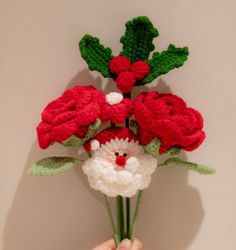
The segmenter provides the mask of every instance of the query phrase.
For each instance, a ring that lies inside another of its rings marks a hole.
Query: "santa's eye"
[[[115,156],[119,156],[119,152],[115,152]]]
[[[126,157],[127,157],[128,154],[127,153],[123,153],[123,156]]]

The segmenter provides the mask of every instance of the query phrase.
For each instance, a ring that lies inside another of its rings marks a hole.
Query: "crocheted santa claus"
[[[136,194],[137,191],[148,187],[151,180],[151,174],[154,172],[157,165],[157,159],[145,153],[136,136],[130,129],[121,127],[112,127],[102,131],[91,140],[86,142],[84,146],[86,150],[92,152],[92,157],[87,160],[83,165],[83,171],[88,177],[89,182],[92,188],[99,190],[109,196],[114,197],[118,195],[125,197],[130,197]]]

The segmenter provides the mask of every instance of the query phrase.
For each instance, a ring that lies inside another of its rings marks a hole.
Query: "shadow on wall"
[[[78,165],[74,170],[52,177],[37,177],[27,176],[26,172],[30,165],[43,157],[57,155],[68,155],[75,156],[78,152],[66,149],[60,145],[55,145],[44,151],[39,149],[36,140],[29,153],[21,180],[20,180],[9,212],[6,221],[4,235],[3,250],[88,250],[111,235],[111,230],[101,194],[93,190],[89,187],[85,176]],[[199,230],[204,214],[199,193],[197,189],[188,185],[188,171],[175,168],[160,168],[153,176],[151,187],[145,191],[138,226],[137,236],[144,242],[145,249],[176,250],[186,250]],[[86,69],[78,73],[68,84],[67,89],[81,82],[85,84],[94,84],[97,88],[102,89],[107,93],[116,89],[112,80],[108,80],[106,86],[102,84],[100,76],[95,79]],[[161,92],[171,92],[163,80],[159,80],[157,85],[150,85],[149,90],[157,89]],[[142,91],[146,88],[138,88],[137,93]]]

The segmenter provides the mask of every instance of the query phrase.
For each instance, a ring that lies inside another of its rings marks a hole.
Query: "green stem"
[[[132,242],[134,239],[134,237],[136,229],[138,216],[141,202],[141,200],[143,192],[141,189],[138,194],[136,206],[134,214],[134,216],[131,229],[131,236],[130,238]]]
[[[118,246],[119,242],[119,238],[118,236],[116,227],[114,221],[112,214],[111,208],[109,203],[108,198],[105,194],[103,194],[105,202],[106,207],[108,212],[110,222],[113,230],[115,243],[116,243],[116,246]]]
[[[124,238],[124,213],[123,204],[123,200],[122,196],[117,196],[117,221],[118,233],[119,239],[121,242]]]
[[[131,234],[130,229],[130,198],[126,197],[126,238],[130,239],[130,232]]]

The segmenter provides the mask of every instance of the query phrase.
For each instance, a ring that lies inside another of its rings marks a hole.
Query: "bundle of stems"
[[[135,234],[138,216],[142,196],[143,192],[141,189],[138,193],[137,198],[136,206],[133,217],[133,219],[131,222],[131,205],[130,198],[126,197],[118,196],[116,198],[116,206],[117,210],[116,223],[115,222],[112,212],[108,197],[104,194],[104,196],[105,202],[109,217],[110,222],[113,230],[114,238],[116,245],[120,245],[119,244],[122,240],[126,238],[131,240],[132,241],[134,240],[134,236]],[[125,210],[124,207],[124,199],[126,204],[125,206]]]

